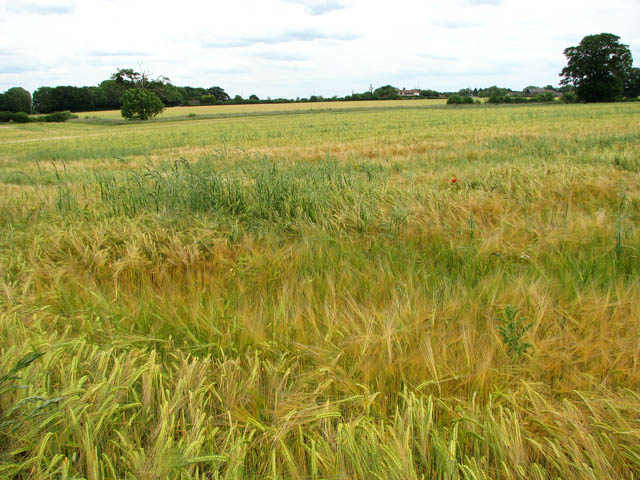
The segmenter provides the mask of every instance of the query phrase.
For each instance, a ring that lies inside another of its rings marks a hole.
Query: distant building
[[[407,90],[403,88],[404,89],[398,90],[398,95],[402,97],[416,97],[420,96],[420,91],[416,89],[411,90]]]

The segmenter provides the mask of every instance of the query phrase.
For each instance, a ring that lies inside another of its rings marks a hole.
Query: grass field
[[[372,108],[264,115],[223,118],[110,125],[87,122],[14,125],[0,128],[0,478],[29,479],[628,479],[640,479],[640,106],[636,104]]]

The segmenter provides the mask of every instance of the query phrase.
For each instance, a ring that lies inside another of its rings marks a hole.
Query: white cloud
[[[306,12],[312,15],[324,15],[337,10],[348,8],[348,4],[342,0],[284,0],[290,3],[301,5],[305,7]]]
[[[503,85],[518,89],[531,84],[557,84],[559,73],[566,61],[562,53],[566,47],[577,44],[584,35],[605,32],[619,34],[622,42],[630,45],[638,65],[640,58],[640,39],[636,25],[640,12],[638,0],[611,0],[605,4],[595,0],[539,1],[535,4],[513,0],[403,0],[393,3],[381,0],[185,0],[178,5],[172,0],[0,0],[0,92],[17,85],[33,90],[44,85],[96,85],[120,67],[144,68],[156,75],[167,75],[177,84],[196,86],[222,85],[230,94],[292,97],[316,94],[331,96],[366,90],[370,84],[455,90],[469,86]]]
[[[53,15],[70,14],[74,13],[76,6],[75,0],[56,0],[52,1],[42,0],[29,0],[25,1],[17,1],[9,3],[5,7],[8,13],[39,15]]]

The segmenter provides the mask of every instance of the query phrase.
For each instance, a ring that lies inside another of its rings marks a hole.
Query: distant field
[[[375,102],[396,108],[351,108],[365,103],[170,108],[165,115],[239,113],[230,117],[138,123],[65,122],[0,126],[0,478],[15,479],[461,479],[638,479],[640,474],[640,104],[488,106],[413,108],[430,102]],[[294,109],[322,111],[257,115],[251,112]]]
[[[168,108],[157,118],[165,118],[186,116],[190,114],[205,115],[234,113],[277,112],[323,110],[352,109],[356,108],[399,107],[411,106],[415,107],[447,104],[445,99],[419,99],[417,100],[403,100],[340,102],[320,102],[298,103],[239,105],[220,105],[206,106],[174,107]],[[89,117],[119,119],[123,117],[118,109],[113,111],[89,112],[82,112],[77,114],[82,118]]]

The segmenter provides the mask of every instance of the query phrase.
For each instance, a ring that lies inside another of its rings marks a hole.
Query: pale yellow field
[[[277,112],[323,110],[334,110],[356,108],[405,107],[420,107],[446,104],[446,99],[419,99],[415,100],[356,101],[295,103],[267,104],[225,105],[216,105],[166,108],[164,112],[158,117],[162,118],[186,116],[190,114],[202,115],[265,112]],[[119,109],[110,111],[76,113],[82,118],[87,117],[122,119]]]

